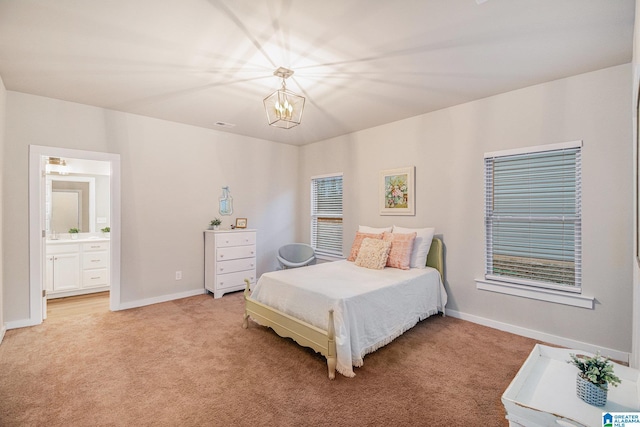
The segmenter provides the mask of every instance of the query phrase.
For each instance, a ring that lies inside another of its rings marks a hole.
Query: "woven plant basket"
[[[607,396],[608,390],[603,389],[587,380],[583,378],[578,373],[576,383],[576,392],[578,397],[587,403],[596,406],[604,406],[607,401]]]

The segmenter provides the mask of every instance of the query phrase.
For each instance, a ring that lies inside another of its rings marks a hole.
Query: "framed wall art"
[[[415,166],[380,171],[380,215],[415,215]]]
[[[236,221],[235,228],[242,229],[247,228],[247,218],[237,218]]]

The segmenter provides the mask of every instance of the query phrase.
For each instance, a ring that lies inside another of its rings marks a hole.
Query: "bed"
[[[414,268],[403,270],[388,267],[381,270],[372,270],[360,267],[346,260],[320,264],[296,269],[277,271],[263,274],[251,291],[248,282],[244,293],[245,305],[243,328],[248,328],[248,318],[263,326],[270,327],[280,336],[291,338],[302,346],[309,347],[327,357],[328,377],[334,380],[336,371],[349,378],[355,376],[353,367],[362,366],[364,356],[389,343],[422,320],[439,312],[444,313],[447,297],[443,284],[444,270],[442,240],[433,237],[426,262],[427,268]]]

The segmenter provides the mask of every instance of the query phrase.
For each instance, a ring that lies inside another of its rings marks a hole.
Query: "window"
[[[343,252],[342,248],[343,234],[342,218],[343,212],[342,204],[343,188],[343,182],[342,173],[313,177],[311,179],[311,244],[318,255],[342,256]]]
[[[485,154],[485,179],[486,279],[564,291],[581,292],[581,141],[525,149]]]

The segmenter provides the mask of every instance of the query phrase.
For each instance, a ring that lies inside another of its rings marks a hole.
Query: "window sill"
[[[316,254],[316,258],[319,260],[326,261],[330,262],[343,260],[346,259],[342,256],[339,256],[323,254]]]
[[[590,309],[594,309],[594,302],[595,298],[566,292],[540,288],[535,288],[527,286],[503,282],[481,279],[476,279],[476,289],[482,290],[533,299],[573,306]]]

